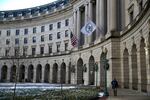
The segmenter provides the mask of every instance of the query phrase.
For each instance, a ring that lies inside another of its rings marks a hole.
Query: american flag
[[[78,40],[76,36],[71,32],[70,36],[71,40],[71,44],[73,47],[77,47],[78,45]]]

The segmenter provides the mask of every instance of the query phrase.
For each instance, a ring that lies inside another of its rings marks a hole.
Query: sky
[[[46,4],[50,3],[54,1],[58,1],[56,0],[0,0],[0,11],[11,10],[21,9],[34,7]]]

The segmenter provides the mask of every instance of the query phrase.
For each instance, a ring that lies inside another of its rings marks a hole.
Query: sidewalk
[[[126,89],[118,89],[117,92],[118,95],[117,96],[113,96],[113,93],[111,89],[109,91],[109,95],[111,95],[107,98],[102,98],[98,100],[150,100],[150,93],[143,93],[138,91]]]

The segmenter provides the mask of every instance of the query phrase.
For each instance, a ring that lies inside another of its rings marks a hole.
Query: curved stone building
[[[106,77],[108,87],[110,87],[110,83],[113,78],[117,79],[120,87],[137,90],[139,91],[150,92],[150,0],[59,0],[49,4],[32,8],[8,11],[0,11],[0,82],[43,82],[54,83],[75,84],[79,84],[100,86],[104,86]],[[96,30],[89,36],[81,33],[81,28],[90,20],[96,24]],[[78,47],[72,47],[70,36],[72,32],[78,39]],[[104,62],[108,61],[107,75],[105,78],[105,71]]]

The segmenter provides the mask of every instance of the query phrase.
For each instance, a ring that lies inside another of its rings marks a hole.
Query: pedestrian
[[[111,83],[114,95],[115,96],[117,96],[117,92],[118,84],[117,80],[114,78]]]

